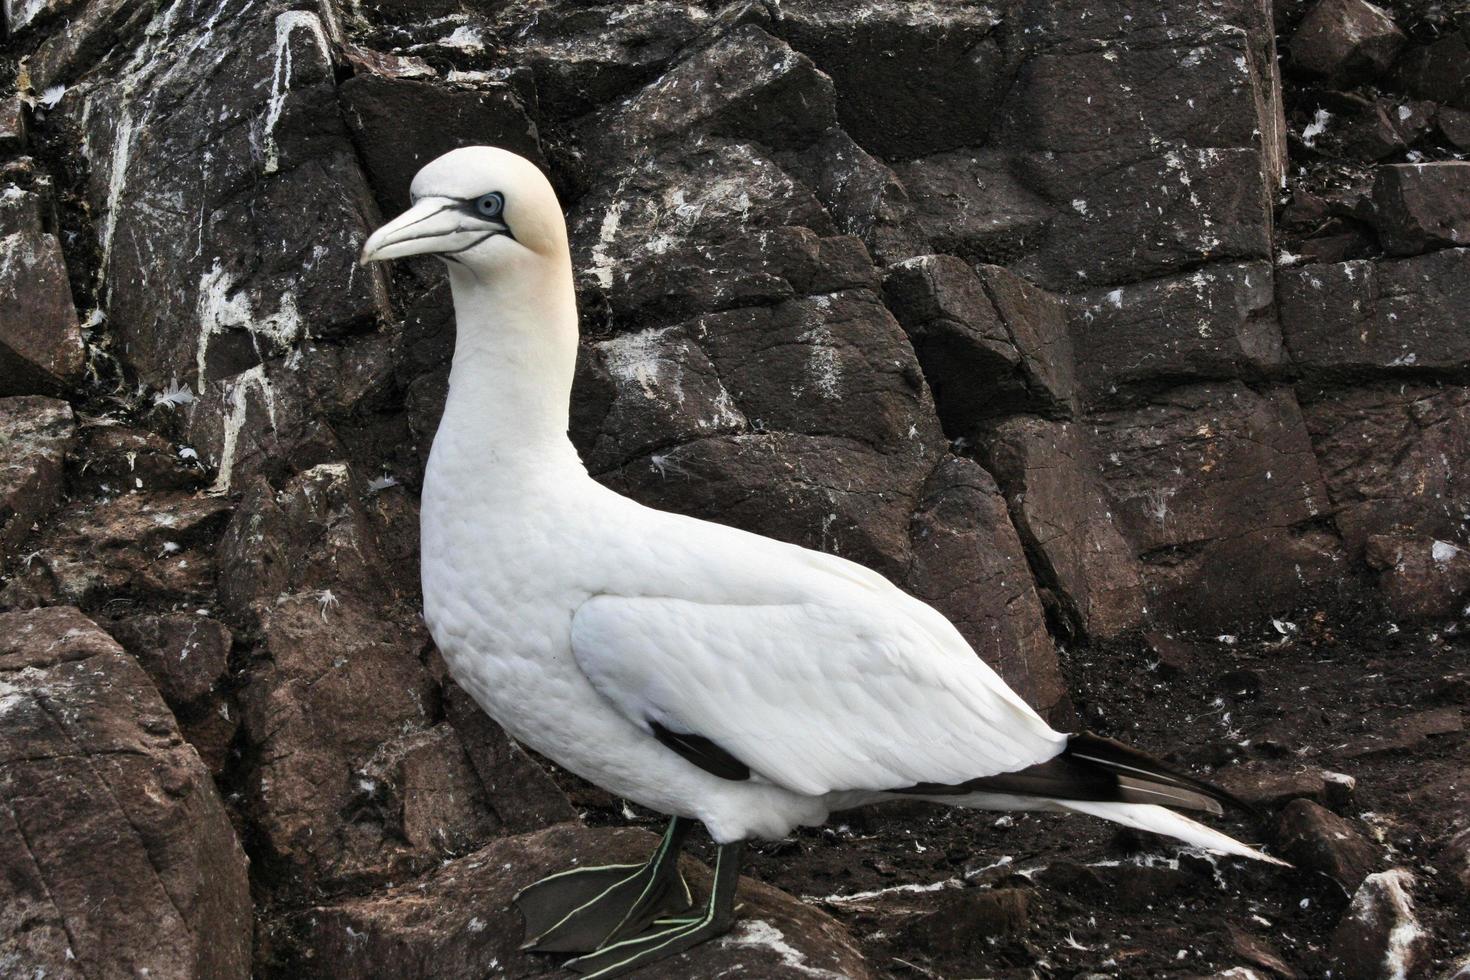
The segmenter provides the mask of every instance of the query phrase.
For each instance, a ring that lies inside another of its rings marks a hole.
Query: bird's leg
[[[565,965],[590,980],[607,980],[648,964],[674,955],[729,931],[735,919],[735,895],[739,877],[739,867],[745,846],[744,841],[720,846],[717,852],[711,893],[705,906],[695,914],[655,919],[643,932],[569,961]]]
[[[541,952],[588,952],[638,933],[659,917],[680,914],[692,907],[692,896],[677,866],[683,843],[694,821],[673,817],[657,849],[645,864],[626,864],[567,870],[540,880],[520,892],[514,899],[526,922],[526,948]]]

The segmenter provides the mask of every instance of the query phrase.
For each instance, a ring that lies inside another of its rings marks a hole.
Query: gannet
[[[653,510],[592,480],[568,438],[569,403],[579,339],[573,272],[563,214],[550,182],[527,160],[501,148],[459,148],[428,163],[411,182],[411,209],[370,235],[362,263],[432,253],[446,263],[458,328],[446,403],[427,464],[420,505],[424,618],[452,676],[510,735],[585,780],[671,818],[664,836],[646,864],[579,867],[537,882],[517,895],[531,950],[579,953],[566,966],[590,977],[611,977],[686,949],[730,929],[742,848],[751,838],[780,838],[799,825],[820,824],[832,810],[904,796],[981,809],[1072,811],[1159,833],[1211,850],[1269,861],[1276,860],[1159,804],[1218,812],[1226,794],[1110,739],[1055,731],[988,667],[944,616],[859,564],[726,526]],[[696,821],[717,845],[711,894],[697,903],[678,871],[678,852]]]

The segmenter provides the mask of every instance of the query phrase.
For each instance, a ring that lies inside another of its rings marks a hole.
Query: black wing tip
[[[1070,735],[1063,755],[1096,764],[1125,777],[1131,773],[1140,778],[1192,791],[1216,806],[1203,808],[1217,814],[1222,813],[1221,805],[1230,807],[1259,819],[1262,815],[1256,807],[1215,784],[1191,775],[1123,742],[1084,730]]]
[[[700,735],[675,732],[656,721],[649,720],[649,725],[654,736],[660,743],[693,764],[718,777],[733,781],[745,781],[751,777],[751,769],[738,758],[709,739]]]

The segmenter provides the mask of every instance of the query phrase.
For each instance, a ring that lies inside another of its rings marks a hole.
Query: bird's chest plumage
[[[575,555],[560,554],[554,543],[559,534],[554,506],[534,507],[510,498],[482,481],[464,482],[431,465],[425,481],[421,513],[422,578],[425,620],[452,676],[500,723],[521,739],[539,743],[536,716],[584,683],[571,655],[570,626],[574,611],[587,597],[575,583]]]

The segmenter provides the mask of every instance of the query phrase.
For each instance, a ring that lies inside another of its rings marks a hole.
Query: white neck
[[[569,404],[577,354],[578,332],[574,287],[569,255],[556,262],[528,252],[484,277],[462,266],[449,265],[456,320],[456,342],[445,412],[436,441],[452,438],[461,464],[469,464],[484,478],[502,481],[524,472],[563,472],[569,466],[586,473],[568,437]]]

